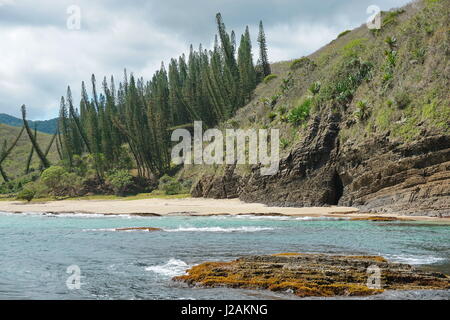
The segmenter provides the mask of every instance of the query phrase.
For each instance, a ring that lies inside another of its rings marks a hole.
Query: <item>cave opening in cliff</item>
[[[341,197],[342,197],[344,188],[343,183],[338,173],[335,173],[333,177],[332,184],[333,192],[330,203],[332,205],[337,205]]]

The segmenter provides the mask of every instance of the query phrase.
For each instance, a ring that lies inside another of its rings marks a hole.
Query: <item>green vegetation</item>
[[[305,121],[309,116],[312,103],[312,99],[306,99],[296,107],[289,112],[288,117],[288,121],[293,124],[298,125]]]
[[[193,182],[189,180],[179,181],[174,178],[167,175],[165,175],[160,179],[158,189],[164,192],[165,195],[170,195],[185,194],[189,193],[192,183]]]
[[[386,14],[383,16],[382,25],[383,27],[387,26],[387,25],[395,23],[398,16],[403,13],[406,12],[402,9],[397,9],[399,10],[395,10],[384,13]]]
[[[400,109],[403,109],[407,107],[411,102],[411,100],[408,93],[404,90],[400,90],[395,94],[394,98],[396,106]]]
[[[366,100],[362,100],[357,102],[356,110],[354,113],[356,119],[361,122],[366,120],[369,117],[370,113],[368,107],[368,103]]]
[[[237,110],[251,100],[253,92],[259,82],[277,78],[271,72],[265,35],[262,20],[259,25],[258,46],[259,57],[256,67],[253,62],[252,44],[248,27],[242,35],[238,47],[235,32],[228,33],[220,13],[216,17],[218,31],[213,49],[206,50],[200,45],[196,51],[192,45],[188,56],[183,55],[170,61],[167,70],[164,63],[148,82],[136,77],[125,70],[123,80],[118,84],[112,76],[109,80],[105,77],[99,86],[93,74],[90,80],[90,88],[83,82],[81,86],[81,96],[78,104],[72,95],[72,89],[68,87],[65,96],[61,97],[60,112],[56,132],[47,143],[43,144],[36,129],[32,129],[26,118],[26,107],[22,106],[22,129],[11,145],[5,140],[0,156],[0,172],[5,182],[1,187],[2,192],[20,193],[26,187],[28,191],[21,194],[28,198],[35,191],[34,196],[46,195],[51,197],[76,196],[94,193],[113,193],[117,195],[131,194],[148,190],[157,184],[158,179],[179,169],[171,165],[170,154],[171,145],[170,132],[174,127],[184,127],[196,120],[201,120],[206,128],[215,126],[233,116]],[[8,184],[11,179],[19,178],[20,174],[9,179],[10,172],[5,168],[13,150],[24,135],[28,140],[24,173],[39,171],[43,174],[31,181],[15,181]],[[170,195],[190,191],[176,180],[164,184],[163,191]],[[270,103],[275,106],[278,96],[274,95]],[[40,163],[36,169],[34,157]]]
[[[342,32],[336,37],[339,38],[340,38],[351,32],[351,30],[346,30]]]
[[[290,67],[291,70],[295,70],[306,67],[314,68],[315,67],[315,63],[310,59],[306,57],[302,57],[302,58],[294,60],[291,64]]]
[[[271,74],[267,76],[263,79],[264,84],[265,83],[266,84],[270,82],[272,80],[277,78],[278,76],[275,74]]]
[[[111,185],[116,195],[120,196],[124,196],[126,193],[127,189],[131,187],[133,183],[133,177],[129,172],[129,171],[124,169],[120,169],[118,170],[114,170],[107,175],[107,180],[106,178],[107,183]]]
[[[23,200],[34,194],[34,198],[67,196],[64,184],[51,187],[42,182],[41,172],[56,166],[60,176],[74,174],[79,178],[76,196],[92,198],[101,197],[115,199],[117,194],[138,194],[142,197],[157,196],[174,196],[190,192],[190,183],[180,177],[188,177],[194,181],[206,173],[213,175],[224,170],[223,166],[195,168],[174,166],[170,161],[169,151],[171,147],[170,132],[175,128],[192,129],[193,120],[202,120],[205,128],[280,128],[280,146],[286,154],[303,139],[309,136],[307,122],[323,121],[331,115],[343,120],[338,133],[342,140],[358,143],[379,135],[403,142],[412,140],[424,133],[450,133],[450,98],[448,94],[448,79],[441,74],[448,69],[448,54],[450,50],[448,1],[420,1],[417,5],[383,14],[383,26],[376,36],[367,28],[359,28],[342,36],[309,56],[291,61],[268,64],[266,41],[262,25],[258,39],[259,61],[253,66],[252,47],[248,27],[238,42],[235,34],[227,32],[221,16],[217,15],[218,33],[212,50],[191,47],[189,54],[172,59],[168,65],[163,65],[148,82],[125,72],[123,80],[105,79],[98,85],[95,76],[91,78],[89,87],[83,83],[80,98],[75,101],[69,88],[62,99],[57,136],[40,133],[30,123],[19,136],[21,129],[0,125],[0,136],[7,141],[2,150],[7,152],[19,135],[17,143],[0,163],[0,174],[9,180],[0,185],[0,193],[18,195],[24,189]],[[249,169],[236,167],[245,174]]]
[[[272,111],[268,113],[268,117],[271,122],[275,120],[274,119],[277,117],[277,113]]]

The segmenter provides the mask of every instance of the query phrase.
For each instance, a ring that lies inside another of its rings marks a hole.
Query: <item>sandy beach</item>
[[[379,215],[375,214],[361,213],[357,208],[332,206],[326,207],[273,207],[258,203],[247,203],[243,202],[238,199],[216,199],[194,198],[172,199],[155,199],[129,200],[66,200],[28,203],[19,201],[0,201],[0,212],[21,213],[27,212],[38,213],[49,213],[58,214],[69,213],[116,214],[145,215],[185,215],[196,216],[219,215],[276,215],[299,216],[331,216],[338,217],[342,216],[363,217],[367,217]],[[414,220],[450,222],[450,218],[438,218],[423,216],[409,216],[406,218]],[[401,215],[389,214],[383,214],[383,216],[392,217],[406,217]]]

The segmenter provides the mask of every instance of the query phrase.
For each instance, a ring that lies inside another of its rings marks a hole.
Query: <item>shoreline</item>
[[[246,203],[238,199],[217,199],[195,198],[166,199],[160,198],[149,198],[151,199],[129,200],[60,200],[28,203],[19,201],[0,201],[0,212],[18,213],[77,214],[127,215],[146,216],[168,216],[173,215],[196,216],[239,215],[255,215],[305,217],[347,217],[352,218],[389,217],[403,219],[411,221],[422,221],[446,223],[450,224],[450,218],[443,218],[424,216],[410,216],[397,214],[365,213],[354,207],[341,207],[337,206],[321,207],[273,207],[258,203]]]

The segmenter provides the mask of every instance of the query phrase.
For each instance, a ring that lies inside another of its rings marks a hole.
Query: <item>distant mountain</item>
[[[55,119],[45,120],[36,120],[38,121],[28,120],[29,125],[33,130],[36,125],[37,130],[45,133],[52,134],[56,132],[58,118],[53,118]],[[9,115],[8,114],[0,113],[0,123],[6,124],[11,126],[20,127],[23,125],[22,119]]]

